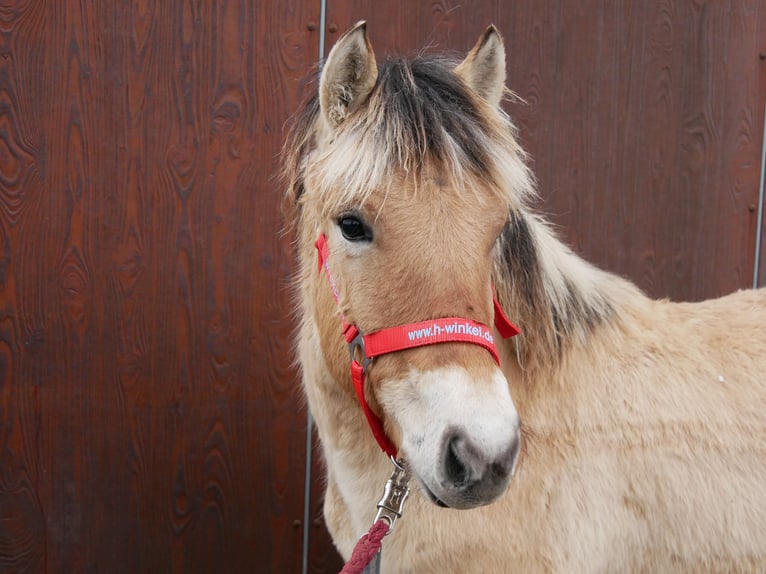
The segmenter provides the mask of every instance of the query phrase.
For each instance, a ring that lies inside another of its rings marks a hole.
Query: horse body
[[[406,175],[418,174],[418,191],[399,174],[391,182],[377,165],[339,168],[333,145],[347,155],[366,141],[352,131],[355,116],[373,115],[384,80],[368,76],[377,68],[362,26],[340,39],[324,70],[319,94],[288,144],[292,201],[296,208],[301,316],[298,351],[307,398],[315,419],[327,466],[325,517],[335,544],[346,559],[371,522],[391,465],[373,440],[350,383],[348,352],[340,335],[340,315],[325,278],[317,272],[313,242],[318,232],[331,233],[333,265],[338,274],[340,311],[370,331],[402,322],[459,314],[489,323],[491,282],[501,304],[522,329],[521,337],[499,344],[502,372],[496,371],[482,350],[454,343],[410,351],[375,362],[368,385],[372,405],[385,421],[386,431],[414,469],[413,492],[393,533],[384,540],[384,572],[449,572],[764,571],[766,559],[766,290],[744,291],[699,304],[650,300],[629,282],[595,268],[573,254],[524,203],[526,180],[520,151],[510,142],[510,159],[494,172],[514,193],[494,193],[473,176],[405,166]],[[498,35],[490,28],[455,73],[482,97],[471,101],[482,115],[502,96],[504,57]],[[512,445],[520,416],[522,437],[518,463],[491,479],[503,485],[500,495],[481,473],[485,458],[493,464]],[[359,211],[375,233],[361,241],[341,225],[342,215]],[[455,428],[465,429],[465,440],[479,445],[478,464],[454,447]],[[449,471],[456,458],[464,474],[476,475],[481,488],[468,493]],[[345,89],[325,89],[339,73]],[[367,192],[349,193],[372,181]],[[426,228],[416,225],[430,213]],[[511,213],[495,221],[496,211]],[[407,163],[400,148],[397,161]]]

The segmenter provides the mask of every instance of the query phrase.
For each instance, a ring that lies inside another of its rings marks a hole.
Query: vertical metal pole
[[[302,574],[308,574],[308,555],[309,533],[310,519],[311,495],[312,441],[312,432],[313,422],[311,412],[307,407],[306,436],[306,464],[304,488],[304,505],[303,528],[302,561]]]
[[[310,529],[311,489],[312,446],[313,432],[313,418],[310,410],[307,406],[306,437],[306,445],[305,450],[306,466],[304,488],[303,544],[302,547],[302,574],[308,574],[309,533]],[[325,48],[326,10],[326,0],[320,0],[319,46],[318,47],[318,61],[323,63]]]
[[[326,19],[326,0],[320,0],[320,13],[319,36],[319,42],[318,57],[320,62],[323,62],[325,55],[325,41]]]
[[[756,229],[756,238],[755,255],[753,279],[753,288],[757,288],[758,284],[759,270],[761,254],[761,239],[764,232],[763,227],[764,197],[764,185],[766,177],[766,99],[764,102],[764,119],[761,164],[759,199],[758,211]]]

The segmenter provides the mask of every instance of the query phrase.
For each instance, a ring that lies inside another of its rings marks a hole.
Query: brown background
[[[321,2],[177,0],[95,2],[20,0],[0,4],[0,572],[29,573],[301,572],[306,417],[292,360],[289,279],[292,267],[290,243],[280,235],[280,193],[273,181],[284,124],[308,88],[303,79],[319,59]],[[507,41],[509,84],[527,103],[507,106],[519,123],[540,184],[542,207],[561,228],[561,236],[591,261],[629,277],[654,296],[701,300],[752,284],[756,230],[766,70],[766,1],[556,3],[551,1],[388,2],[327,0],[326,50],[353,21],[365,18],[377,53],[413,54],[422,47],[467,51],[488,22],[495,22]],[[320,520],[321,469],[314,448],[308,571],[333,572],[339,565]],[[766,284],[766,255],[761,255],[760,284]]]

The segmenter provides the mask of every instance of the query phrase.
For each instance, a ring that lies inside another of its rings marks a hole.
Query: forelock
[[[505,113],[488,105],[477,97],[454,72],[457,61],[437,56],[420,56],[411,60],[389,59],[380,66],[377,84],[366,102],[344,120],[323,146],[314,142],[315,154],[312,158],[311,193],[317,194],[325,212],[333,212],[348,206],[364,203],[375,190],[387,191],[391,185],[404,183],[416,192],[423,175],[437,173],[449,186],[461,192],[482,191],[501,195],[511,209],[518,208],[533,191],[532,178],[525,164],[524,154],[516,140],[516,130]],[[312,122],[303,121],[304,130],[317,129],[320,121],[317,105],[308,105],[314,117]],[[306,157],[294,157],[295,164],[305,165]],[[309,138],[293,134],[293,139],[305,143]],[[303,155],[311,153],[304,144]]]

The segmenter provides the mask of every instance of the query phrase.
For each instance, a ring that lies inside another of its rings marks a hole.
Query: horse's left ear
[[[331,127],[336,127],[369,96],[376,82],[378,73],[376,60],[366,32],[366,23],[362,20],[345,33],[332,48],[321,75],[319,92],[320,96],[320,106],[323,117]]]
[[[499,105],[504,93],[506,76],[505,67],[505,52],[503,40],[494,25],[490,25],[485,31],[463,61],[456,67],[455,72],[486,101],[495,106]]]

